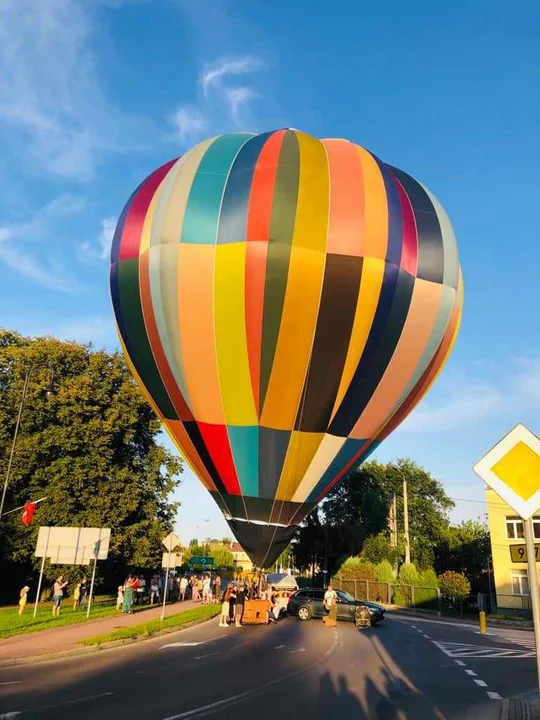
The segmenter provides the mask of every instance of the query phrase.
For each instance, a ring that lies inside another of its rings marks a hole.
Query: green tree
[[[32,367],[6,499],[6,510],[46,495],[47,500],[39,505],[33,522],[26,529],[16,513],[3,518],[0,539],[0,563],[36,563],[33,553],[39,525],[71,525],[111,527],[109,574],[115,567],[117,575],[124,573],[128,567],[159,567],[162,552],[161,539],[172,527],[178,504],[170,501],[170,494],[178,484],[182,463],[158,442],[162,426],[139,389],[120,354],[93,350],[91,346],[48,338],[27,338],[13,332],[0,330],[0,470],[5,473],[26,371]],[[56,393],[47,400],[42,389],[50,378],[50,370],[54,371]]]
[[[487,582],[487,572],[489,567],[490,547],[490,538],[488,529],[485,523],[478,520],[468,520],[454,526],[448,526],[435,549],[435,568],[440,573],[450,570],[465,573],[471,580],[476,591],[488,591]]]
[[[375,576],[377,581],[387,583],[394,583],[396,580],[395,572],[393,567],[391,563],[387,560],[383,558],[375,567]]]
[[[361,556],[366,559],[376,564],[384,560],[388,561],[391,565],[395,565],[399,562],[401,555],[401,549],[398,547],[393,547],[385,533],[379,533],[377,535],[367,538],[363,546]]]
[[[210,556],[214,558],[214,567],[231,567],[234,565],[234,561],[233,556],[229,548],[220,543],[210,545]]]
[[[471,593],[470,583],[464,574],[451,571],[448,571],[439,576],[439,581],[441,593],[444,597],[454,602],[462,600]]]

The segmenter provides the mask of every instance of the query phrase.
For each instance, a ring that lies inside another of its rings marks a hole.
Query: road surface
[[[530,634],[501,629],[496,635],[482,636],[473,628],[403,617],[390,617],[385,625],[362,631],[347,623],[339,623],[337,629],[325,628],[321,621],[301,622],[290,617],[275,625],[220,629],[216,621],[126,647],[52,662],[0,669],[0,718],[108,720],[183,720],[189,718],[223,718],[254,717],[258,720],[281,718],[350,718],[366,720],[499,720],[502,698],[532,689],[535,683],[534,647]]]

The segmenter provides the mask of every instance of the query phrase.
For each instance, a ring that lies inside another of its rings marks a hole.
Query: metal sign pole
[[[47,554],[49,538],[50,534],[50,526],[48,529],[46,545],[44,555],[42,561],[39,580],[34,609],[33,617],[36,618],[41,589],[45,562]]]
[[[534,631],[535,641],[537,650],[536,654],[537,674],[537,681],[540,688],[540,604],[538,578],[537,573],[535,552],[533,519],[529,517],[524,523],[527,552],[528,575],[531,601]]]
[[[165,583],[164,590],[164,597],[162,611],[160,620],[164,620],[165,612],[166,601],[168,586],[168,581],[170,565],[171,555],[171,545],[169,545],[168,560],[167,566]]]
[[[101,528],[100,528],[98,540],[94,548],[94,565],[92,575],[90,591],[87,610],[87,618],[89,618],[91,606],[94,587],[96,571],[98,555],[99,553],[101,542]]]

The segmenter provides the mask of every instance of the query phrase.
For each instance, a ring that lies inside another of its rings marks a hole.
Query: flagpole
[[[26,505],[26,502],[23,506],[19,506],[7,512],[3,513],[3,517],[10,514],[20,510],[25,509]],[[44,501],[48,499],[49,498],[45,497],[42,498],[35,501],[28,501],[35,504],[37,504]]]

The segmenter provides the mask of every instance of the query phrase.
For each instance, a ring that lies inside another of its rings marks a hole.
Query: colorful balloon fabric
[[[463,284],[454,232],[445,211],[430,191],[405,172],[386,164],[362,147],[341,139],[319,140],[292,128],[260,134],[236,133],[208,139],[151,174],[131,196],[120,217],[113,241],[110,283],[116,321],[127,361],[174,443],[221,508],[233,532],[258,567],[270,566],[288,544],[298,524],[347,473],[369,456],[415,407],[438,375],[457,336],[463,301]]]

